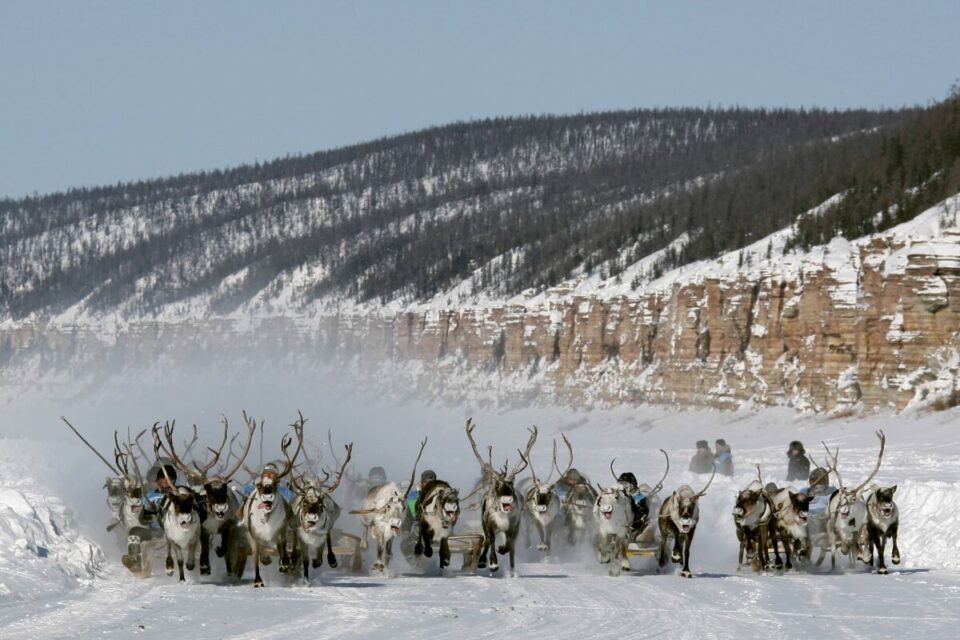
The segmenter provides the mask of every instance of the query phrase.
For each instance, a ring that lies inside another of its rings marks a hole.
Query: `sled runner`
[[[461,534],[449,536],[448,541],[451,553],[461,553],[463,556],[463,561],[462,570],[469,571],[476,570],[481,550],[483,545],[484,537],[479,534]]]

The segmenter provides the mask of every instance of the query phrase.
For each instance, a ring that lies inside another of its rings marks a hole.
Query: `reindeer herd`
[[[353,444],[345,445],[345,456],[329,471],[307,453],[302,413],[280,441],[281,460],[252,469],[246,464],[257,431],[263,439],[263,425],[244,413],[245,428],[231,437],[226,417],[219,448],[208,448],[201,462],[194,451],[197,434],[178,451],[174,422],[151,427],[152,457],[141,443],[147,431],[123,440],[115,433],[114,458],[118,475],[107,480],[108,502],[117,519],[107,529],[119,529],[130,545],[144,543],[144,555],[166,543],[166,573],[173,576],[175,560],[181,582],[198,561],[201,575],[211,574],[210,548],[223,560],[226,574],[240,580],[252,558],[255,588],[264,586],[260,568],[277,560],[279,572],[309,579],[311,568],[339,565],[332,536],[342,510],[333,497],[352,458]],[[691,577],[691,551],[700,516],[699,501],[714,480],[715,471],[699,491],[683,484],[661,501],[659,496],[671,465],[665,450],[666,470],[657,485],[638,484],[631,473],[617,475],[611,462],[612,485],[593,484],[573,468],[573,446],[563,434],[568,461],[561,471],[554,439],[552,468],[546,477],[537,474],[530,455],[540,433],[535,426],[513,465],[494,466],[492,446],[483,455],[475,439],[476,426],[470,419],[465,434],[481,470],[481,479],[463,501],[477,495],[480,512],[480,548],[475,567],[497,573],[501,556],[506,556],[513,574],[521,533],[525,548],[547,553],[560,541],[572,547],[588,544],[613,576],[630,567],[630,557],[653,555],[660,569],[670,562],[681,565],[680,576]],[[829,552],[834,568],[838,551],[851,561],[873,565],[874,549],[879,557],[877,573],[886,574],[884,552],[887,540],[892,539],[892,562],[898,565],[896,487],[868,486],[880,469],[886,437],[879,431],[880,451],[874,471],[855,487],[844,485],[839,468],[839,450],[829,451],[822,472],[835,474],[839,487],[826,495],[815,486],[805,492],[764,483],[760,474],[737,494],[732,514],[739,546],[738,567],[742,569],[745,557],[754,570],[767,571],[810,565],[813,553],[819,550],[818,567]],[[460,517],[462,498],[450,483],[434,478],[422,483],[414,505],[409,501],[427,439],[421,442],[406,485],[386,482],[368,488],[353,511],[360,523],[359,550],[366,550],[372,536],[376,545],[375,573],[389,570],[395,539],[411,541],[413,558],[423,564],[438,551],[440,572],[451,564],[451,540]],[[147,495],[151,477],[141,469],[153,468],[162,490],[152,511]],[[242,470],[250,477],[243,486],[234,477]],[[131,561],[146,576],[150,568]],[[821,511],[812,508],[818,500],[826,505]]]

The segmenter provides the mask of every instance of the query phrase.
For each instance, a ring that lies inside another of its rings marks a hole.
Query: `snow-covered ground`
[[[609,459],[652,485],[662,473],[661,447],[670,452],[673,463],[665,490],[687,483],[699,488],[704,480],[685,471],[696,439],[724,437],[732,445],[738,473],[734,479],[718,478],[703,499],[701,521],[693,547],[693,581],[648,569],[613,578],[588,554],[559,553],[541,562],[535,552],[524,555],[514,577],[454,572],[439,577],[435,568],[410,569],[398,553],[390,578],[325,570],[308,585],[279,576],[275,563],[266,571],[267,589],[253,590],[249,576],[238,586],[217,575],[202,579],[195,572],[183,586],[159,572],[147,580],[135,579],[119,566],[120,545],[102,530],[108,519],[102,488],[105,468],[54,421],[45,419],[31,428],[0,426],[0,512],[0,638],[155,637],[221,638],[358,637],[549,637],[875,637],[948,637],[960,621],[960,435],[955,428],[960,412],[868,416],[849,420],[797,415],[787,410],[729,413],[642,408],[583,411],[555,408],[501,410],[392,405],[386,402],[356,402],[358,397],[305,404],[308,437],[319,444],[330,426],[335,442],[354,440],[357,470],[382,463],[392,478],[406,477],[421,435],[431,437],[422,463],[463,488],[469,487],[479,474],[462,429],[467,414],[475,416],[479,443],[493,443],[495,459],[514,458],[530,424],[538,424],[542,436],[533,458],[542,475],[549,464],[550,440],[564,431],[575,446],[575,466],[603,484],[610,483]],[[841,471],[852,482],[863,478],[875,464],[877,427],[887,432],[887,452],[877,480],[884,485],[898,483],[903,563],[882,577],[861,568],[784,574],[737,573],[735,536],[730,515],[735,490],[755,477],[754,463],[761,463],[765,480],[783,480],[786,442],[799,438],[822,460],[820,439],[840,448]],[[107,450],[112,428],[134,418],[116,417],[96,423],[75,406],[76,424]],[[277,439],[292,415],[267,413],[269,439]],[[216,416],[198,415],[210,436],[213,440]],[[467,511],[464,526],[477,515]]]

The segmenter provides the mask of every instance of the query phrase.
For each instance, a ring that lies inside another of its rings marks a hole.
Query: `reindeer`
[[[298,480],[295,475],[291,475],[290,485],[296,494],[292,507],[294,529],[296,534],[293,545],[293,555],[301,558],[304,580],[309,580],[309,565],[318,570],[322,565],[322,552],[326,546],[328,563],[331,568],[336,568],[338,563],[333,550],[331,531],[340,514],[340,508],[330,495],[338,488],[352,456],[352,443],[345,446],[346,456],[331,485],[325,485],[331,474],[325,472],[325,477],[322,481],[318,476],[314,483],[304,482],[302,478]],[[287,464],[293,467],[295,462],[287,457]],[[284,457],[288,453],[284,448]]]
[[[282,470],[278,470],[277,474],[264,474],[256,478],[254,489],[247,498],[241,510],[241,521],[246,530],[249,544],[249,549],[253,556],[255,572],[254,588],[265,586],[260,574],[260,565],[263,560],[265,565],[270,563],[269,555],[274,549],[279,556],[279,571],[286,574],[290,567],[290,559],[286,544],[288,525],[292,518],[291,508],[279,491],[280,481],[292,471],[303,444],[303,428],[305,421],[301,413],[298,420],[292,425],[297,442],[293,456],[288,455],[288,450],[292,443],[292,437],[288,434],[281,439],[281,447],[286,462]],[[241,579],[246,561],[246,549],[240,548],[235,570],[236,577]]]
[[[530,483],[521,491],[524,496],[524,502],[529,519],[536,528],[540,539],[538,546],[539,551],[549,551],[553,532],[560,519],[561,506],[559,498],[555,491],[556,482],[550,483],[554,469],[559,470],[557,463],[557,452],[556,439],[553,443],[553,463],[548,477],[542,482],[537,478],[532,461],[526,460],[531,473]],[[572,467],[573,457],[572,446],[566,436],[561,434],[569,453],[569,462],[565,471],[560,472],[558,480]],[[526,529],[526,546],[530,547],[529,540],[529,525]]]
[[[229,433],[229,424],[227,418],[223,416],[223,437],[217,449],[207,448],[214,455],[206,464],[200,465],[194,461],[189,465],[182,460],[186,453],[178,455],[174,442],[174,424],[168,424],[163,427],[165,444],[159,438],[159,425],[154,425],[154,443],[157,450],[161,449],[189,479],[191,487],[200,499],[200,507],[207,513],[200,531],[200,575],[209,575],[211,571],[209,553],[211,540],[216,535],[220,536],[219,544],[215,550],[217,557],[224,558],[228,573],[232,571],[236,556],[227,552],[231,547],[229,538],[235,533],[238,523],[236,514],[240,506],[239,501],[229,486],[232,477],[240,469],[249,453],[257,426],[256,422],[243,411],[243,418],[248,431],[246,444],[233,466],[228,471],[226,465],[215,474],[208,476],[208,472],[217,464],[223,452]],[[194,426],[194,440],[186,445],[185,452],[191,449],[196,438],[196,426]],[[238,437],[239,433],[231,439],[231,452],[226,461],[229,465],[233,442]]]
[[[659,525],[661,537],[658,559],[660,568],[664,566],[667,560],[666,550],[668,538],[672,536],[674,541],[671,559],[674,563],[682,563],[681,576],[689,578],[694,577],[689,567],[690,550],[699,518],[699,499],[704,495],[715,477],[715,468],[708,481],[701,491],[694,493],[691,487],[683,485],[673,492],[662,504],[659,515]]]
[[[738,570],[742,570],[745,550],[749,558],[758,558],[760,568],[772,569],[776,566],[769,557],[769,545],[777,546],[773,507],[765,492],[759,465],[757,465],[758,479],[753,481],[737,494],[735,505],[732,512],[739,542]],[[779,552],[777,551],[777,558],[779,563]]]
[[[114,495],[113,500],[118,503],[117,522],[108,527],[108,532],[117,526],[121,526],[126,536],[132,528],[142,526],[145,517],[144,508],[145,482],[135,455],[129,442],[121,445],[118,432],[115,431],[114,438],[115,444],[114,455],[117,468],[120,472],[122,477],[119,482],[108,480],[106,486]],[[130,462],[134,468],[133,473],[129,470]]]
[[[897,566],[900,562],[900,553],[897,542],[899,519],[899,510],[893,499],[898,485],[884,488],[875,485],[867,502],[867,530],[870,540],[868,563],[872,568],[873,564],[873,549],[876,548],[879,557],[877,573],[885,576],[888,572],[885,562],[885,548],[887,537],[892,538],[893,544],[891,558],[892,563]]]
[[[459,518],[460,511],[458,490],[452,487],[446,482],[438,479],[428,482],[422,489],[416,505],[416,516],[418,523],[418,540],[413,550],[418,557],[421,553],[427,558],[432,557],[434,541],[439,540],[439,561],[441,571],[450,564],[451,553],[448,540]]]
[[[863,494],[864,490],[879,471],[885,446],[885,436],[882,431],[877,431],[876,435],[880,441],[880,449],[875,467],[868,477],[853,489],[845,487],[838,467],[839,449],[837,448],[832,454],[826,444],[822,442],[827,454],[829,464],[827,471],[832,471],[836,476],[839,489],[830,496],[828,508],[827,535],[828,547],[831,554],[831,567],[836,568],[836,551],[838,546],[843,555],[847,555],[851,566],[855,565],[855,558],[867,562],[867,551],[864,547],[867,542],[867,505]]]
[[[619,483],[605,488],[598,485],[599,492],[594,505],[594,512],[597,534],[596,538],[598,555],[601,563],[611,563],[610,576],[619,576],[623,568],[630,569],[626,556],[626,550],[634,517],[634,506],[632,498]]]
[[[561,506],[564,526],[567,532],[567,543],[572,547],[578,546],[593,533],[595,522],[593,511],[598,495],[597,490],[587,481],[577,483],[570,487],[563,499]]]
[[[466,433],[474,453],[482,469],[484,478],[491,478],[482,502],[481,517],[484,534],[484,545],[477,567],[482,568],[487,567],[487,554],[489,550],[489,567],[492,572],[496,572],[499,567],[497,553],[501,555],[509,553],[511,574],[515,568],[515,544],[521,520],[521,511],[518,507],[521,498],[515,487],[515,478],[526,466],[526,462],[538,436],[538,431],[536,426],[529,430],[531,434],[524,451],[520,453],[520,458],[512,470],[508,472],[508,460],[499,472],[481,456],[473,436],[474,425],[471,418],[466,423]],[[496,547],[496,536],[499,532],[504,534],[504,544]]]
[[[421,444],[406,491],[402,493],[396,483],[391,482],[372,487],[368,491],[360,509],[349,512],[360,516],[362,528],[361,548],[365,550],[369,545],[369,538],[371,530],[377,542],[377,559],[373,566],[374,571],[384,571],[388,569],[392,554],[393,537],[400,535],[403,519],[403,514],[409,494],[414,484],[417,466],[427,442],[426,437]]]
[[[799,493],[788,487],[780,489],[772,493],[764,491],[773,506],[776,531],[776,537],[783,543],[785,556],[785,569],[789,571],[793,568],[792,558],[796,558],[798,562],[806,563],[810,557],[808,528],[809,512],[809,507],[814,496],[807,493]],[[775,546],[777,565],[780,565],[779,549]]]
[[[198,507],[198,497],[189,487],[180,486],[168,489],[161,508],[160,517],[167,545],[166,572],[168,576],[173,575],[173,559],[171,551],[175,552],[179,574],[179,581],[184,583],[184,554],[187,558],[186,563],[187,570],[192,571],[195,566],[197,548],[200,540],[200,529],[206,514]]]

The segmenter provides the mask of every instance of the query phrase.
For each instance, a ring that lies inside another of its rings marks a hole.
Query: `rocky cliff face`
[[[806,253],[782,253],[783,236],[766,238],[740,252],[669,274],[632,293],[612,282],[585,286],[582,280],[543,294],[455,309],[439,306],[305,318],[271,318],[251,322],[230,318],[196,321],[118,323],[110,328],[27,323],[0,328],[0,370],[7,390],[26,383],[24,372],[55,371],[93,378],[112,364],[198,362],[230,354],[241,367],[269,361],[295,367],[319,363],[346,363],[400,376],[399,385],[450,398],[473,394],[517,401],[539,399],[580,405],[597,402],[649,402],[733,408],[745,403],[782,404],[825,412],[856,407],[902,409],[911,404],[956,399],[960,346],[960,231],[955,227],[959,198],[954,198],[901,227],[850,243],[840,238]]]

